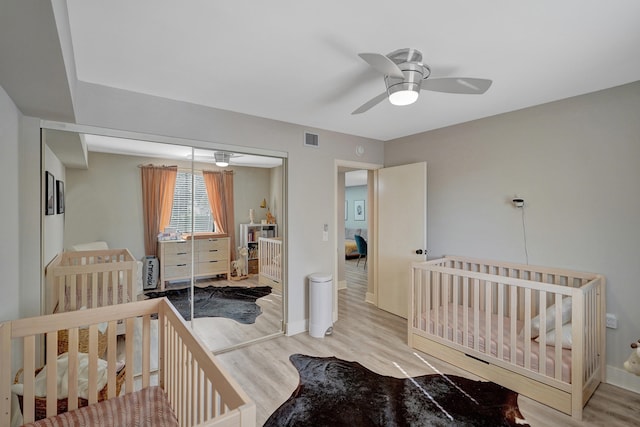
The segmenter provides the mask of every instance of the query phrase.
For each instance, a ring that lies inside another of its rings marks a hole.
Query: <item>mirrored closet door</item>
[[[44,312],[74,310],[97,305],[110,305],[138,299],[167,297],[213,351],[219,351],[281,333],[283,329],[283,297],[286,258],[282,243],[286,158],[233,151],[154,141],[48,129],[44,129],[42,145],[43,200],[47,209],[43,212]]]

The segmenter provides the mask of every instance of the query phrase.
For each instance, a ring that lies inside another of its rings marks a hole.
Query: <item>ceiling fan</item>
[[[409,105],[417,100],[420,90],[429,90],[438,92],[464,94],[484,94],[492,84],[491,80],[475,78],[469,78],[457,77],[428,79],[431,71],[428,65],[422,63],[422,52],[412,48],[403,48],[385,55],[377,53],[360,53],[359,56],[373,68],[383,74],[387,90],[381,94],[368,101],[351,113],[354,114],[364,113],[388,97],[390,102],[394,105]]]

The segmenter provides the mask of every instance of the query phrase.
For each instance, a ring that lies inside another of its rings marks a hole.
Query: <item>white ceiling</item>
[[[215,150],[197,149],[193,149],[188,146],[168,144],[145,141],[86,134],[82,136],[86,143],[88,151],[116,154],[161,158],[166,159],[189,160],[193,159],[197,162],[215,164],[214,155]],[[232,166],[245,166],[252,167],[271,168],[279,166],[283,163],[281,158],[277,158],[239,153],[230,153],[231,157],[229,163]]]
[[[365,0],[307,2],[298,0],[247,1],[231,0],[177,2],[173,0],[68,0],[69,21],[78,80],[319,128],[383,140],[387,140],[544,103],[640,80],[640,2],[636,0],[484,0],[424,0],[389,2]],[[493,85],[485,95],[456,95],[423,91],[418,101],[409,107],[393,107],[386,100],[365,114],[351,115],[352,110],[384,91],[383,79],[356,55],[360,52],[386,53],[405,47],[420,49],[434,77],[461,76],[493,79]]]

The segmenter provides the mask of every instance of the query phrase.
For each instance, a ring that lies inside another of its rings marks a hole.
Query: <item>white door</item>
[[[408,295],[411,278],[410,262],[424,260],[426,254],[416,254],[417,250],[426,250],[427,234],[427,164],[423,162],[413,164],[391,167],[378,170],[377,192],[378,204],[377,231],[378,253],[377,271],[378,307],[407,319],[408,307]]]

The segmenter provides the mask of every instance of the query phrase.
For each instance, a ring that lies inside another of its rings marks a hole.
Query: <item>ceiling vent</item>
[[[316,148],[319,148],[319,138],[317,134],[313,134],[305,131],[304,136],[304,146]]]

